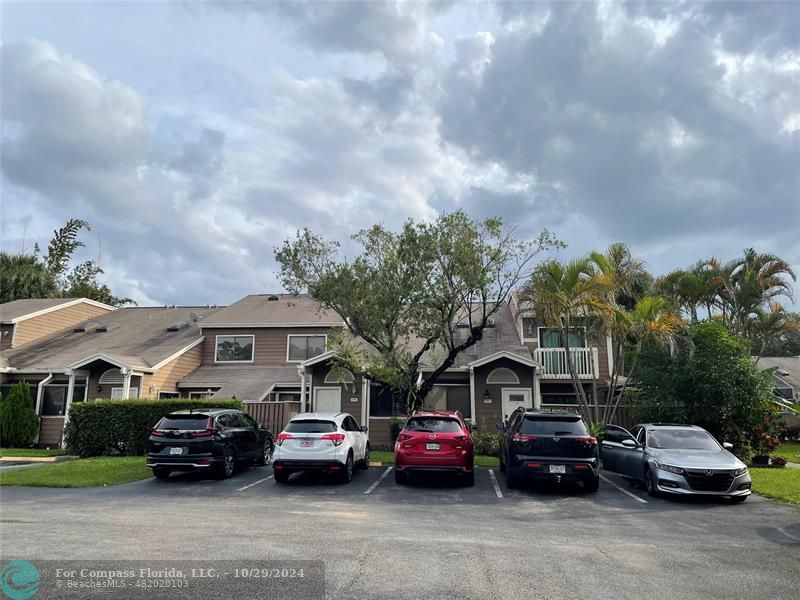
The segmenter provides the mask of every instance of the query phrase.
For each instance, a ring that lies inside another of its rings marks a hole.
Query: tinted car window
[[[222,414],[217,417],[216,421],[218,426],[225,427],[231,427],[235,426],[230,414]]]
[[[406,425],[406,429],[414,431],[446,432],[453,433],[461,431],[461,426],[459,421],[454,419],[437,417],[416,417],[409,419]]]
[[[258,423],[248,415],[244,414],[241,414],[240,417],[244,422],[244,426],[250,427],[254,427],[254,428],[258,427]]]
[[[292,433],[324,433],[335,432],[337,429],[336,425],[333,421],[308,419],[306,420],[291,421],[286,427],[284,431]]]
[[[161,419],[156,428],[162,430],[203,430],[207,429],[208,421],[208,417],[204,415],[190,415],[182,416],[172,415]]]
[[[347,425],[349,431],[360,431],[360,429],[358,425],[353,417],[349,417],[344,421]]]
[[[687,449],[718,450],[719,446],[710,434],[704,431],[687,429],[685,430],[652,430],[648,431],[648,446],[652,448],[667,449]]]
[[[604,440],[609,442],[622,443],[623,440],[628,439],[632,439],[632,435],[622,428],[617,427],[613,426],[607,426],[605,432]]]
[[[589,435],[584,423],[580,420],[569,419],[563,418],[552,418],[530,417],[526,416],[523,420],[520,427],[519,432],[524,434],[565,435]]]

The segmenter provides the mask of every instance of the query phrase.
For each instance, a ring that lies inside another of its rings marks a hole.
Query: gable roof
[[[4,324],[13,324],[71,306],[83,303],[112,311],[117,309],[115,307],[85,298],[50,298],[46,299],[22,299],[0,304],[0,322]]]
[[[773,377],[776,377],[796,390],[800,390],[800,356],[790,357],[773,357],[761,356],[758,362],[759,369],[763,370],[771,368],[777,368],[773,373]]]
[[[201,324],[202,328],[245,327],[338,327],[345,325],[338,313],[323,308],[320,303],[306,294],[295,295],[289,294],[255,294],[246,296],[231,305],[220,310]]]
[[[140,370],[151,371],[161,363],[199,342],[202,338],[200,327],[192,319],[192,313],[203,319],[213,314],[217,309],[187,307],[165,308],[146,308],[133,307],[117,309],[45,337],[19,348],[0,351],[0,367],[19,371],[32,370],[63,371],[70,368],[78,368],[95,360],[104,360],[113,364],[130,367]],[[174,331],[167,331],[168,327],[178,322],[187,323],[187,327]],[[75,330],[83,325],[94,325],[81,332]],[[108,331],[98,331],[98,326],[108,325]]]

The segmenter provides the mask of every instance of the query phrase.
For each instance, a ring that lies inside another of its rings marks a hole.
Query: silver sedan
[[[729,496],[733,501],[742,502],[751,494],[751,479],[746,465],[730,452],[731,444],[721,444],[705,430],[694,425],[662,424],[651,424],[636,425],[630,432],[620,427],[610,425],[606,427],[601,454],[604,469],[643,483],[650,496],[664,494]]]

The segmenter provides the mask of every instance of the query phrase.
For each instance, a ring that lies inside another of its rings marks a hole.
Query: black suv
[[[585,423],[578,414],[565,411],[549,412],[520,408],[512,413],[506,423],[498,422],[498,428],[502,430],[500,449],[500,470],[506,474],[508,488],[517,488],[523,479],[559,481],[579,481],[587,492],[596,492],[599,487],[599,451],[597,440],[589,434]]]
[[[156,478],[167,478],[172,470],[182,471],[191,470],[210,470],[219,478],[231,477],[237,463],[254,462],[259,465],[267,465],[271,460],[274,448],[273,435],[248,415],[239,410],[221,409],[201,410],[197,409],[171,413],[160,420],[151,431],[146,450],[146,463]]]

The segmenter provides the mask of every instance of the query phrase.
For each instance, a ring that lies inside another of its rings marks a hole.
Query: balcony
[[[566,350],[562,348],[539,348],[534,350],[534,360],[543,365],[539,375],[543,379],[570,380],[570,375],[567,360]],[[569,350],[575,370],[579,379],[591,380],[599,378],[598,350],[595,346],[591,348],[573,348]]]

